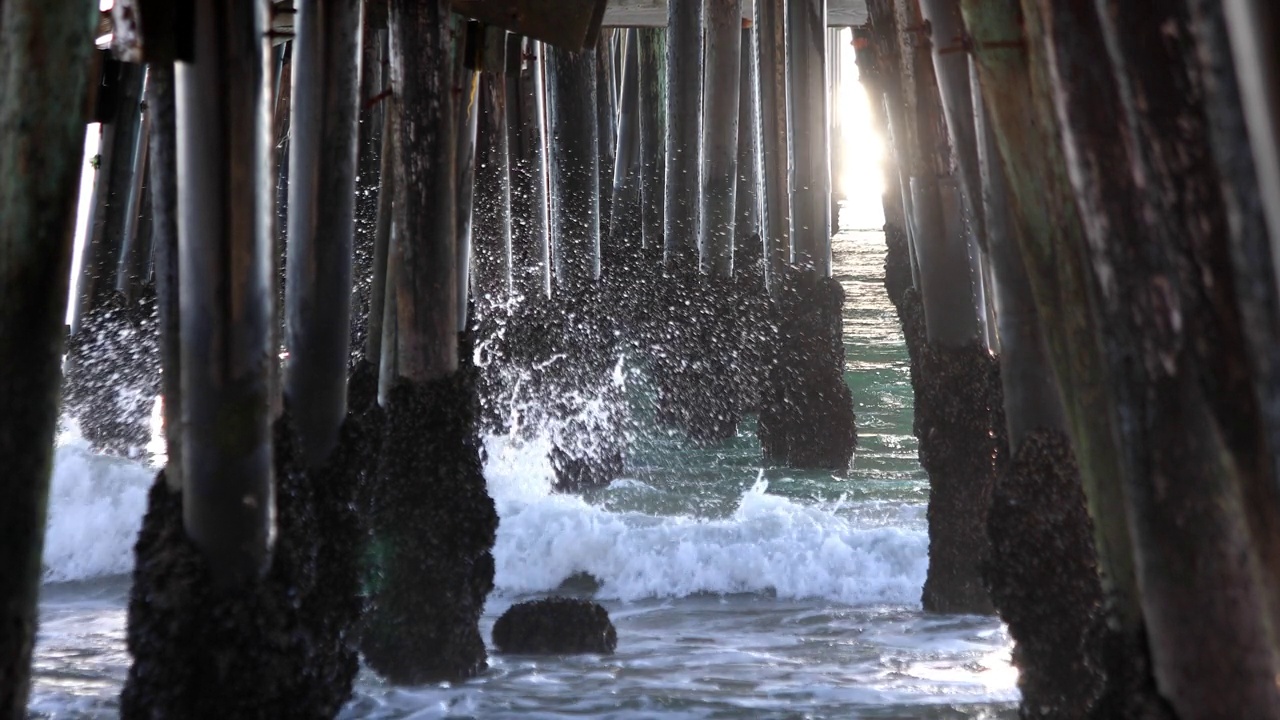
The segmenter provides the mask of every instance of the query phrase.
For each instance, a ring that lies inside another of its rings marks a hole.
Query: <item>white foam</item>
[[[138,463],[94,454],[73,427],[59,435],[55,456],[44,550],[44,579],[48,582],[80,580],[129,572],[133,565],[132,548],[146,508],[147,495],[156,471]]]
[[[734,513],[717,519],[610,511],[576,496],[551,492],[553,473],[548,457],[550,431],[519,442],[506,437],[488,437],[486,475],[501,518],[495,550],[497,592],[506,595],[551,591],[576,573],[589,573],[601,583],[600,596],[620,600],[687,596],[700,593],[773,592],[784,598],[822,598],[855,605],[881,604],[916,605],[927,567],[927,536],[909,507],[900,508],[903,522],[885,522],[886,508],[864,513],[854,503],[811,505],[770,494],[763,480],[744,492]],[[155,471],[142,464],[99,456],[73,431],[60,436],[56,454],[45,549],[45,581],[69,581],[130,572],[133,546]]]
[[[773,592],[784,598],[822,598],[850,604],[917,604],[927,568],[927,537],[922,529],[860,525],[853,516],[818,506],[807,506],[769,493],[763,480],[744,493],[736,510],[729,518],[715,519],[610,512],[574,496],[551,494],[551,472],[541,440],[520,444],[490,438],[486,476],[501,518],[495,550],[497,590],[505,594],[552,591],[573,574],[586,573],[599,580],[601,597],[625,600],[710,593]]]

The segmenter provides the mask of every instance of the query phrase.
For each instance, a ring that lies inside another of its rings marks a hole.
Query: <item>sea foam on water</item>
[[[128,573],[133,567],[132,549],[147,503],[147,494],[157,471],[138,462],[95,454],[72,422],[58,436],[50,494],[44,553],[44,578],[46,582],[75,581]]]
[[[575,495],[552,493],[554,473],[546,456],[552,441],[547,433],[520,440],[504,436],[488,436],[486,476],[501,518],[495,550],[497,593],[512,595],[553,591],[571,576],[584,573],[597,579],[600,597],[627,601],[648,598],[675,598],[698,594],[771,593],[786,599],[820,598],[852,605],[884,604],[915,605],[927,566],[927,538],[922,527],[864,526],[853,513],[769,494],[763,478],[744,492],[730,517],[716,518],[609,511]],[[155,470],[142,463],[96,455],[72,427],[61,435],[56,455],[45,552],[45,581],[72,581],[129,573],[133,565],[132,548]]]
[[[552,471],[545,459],[545,438],[520,441],[491,436],[488,441],[487,479],[501,518],[495,550],[497,592],[507,595],[551,591],[573,575],[587,573],[600,584],[598,597],[622,600],[687,596],[696,594],[771,593],[784,598],[821,598],[853,605],[882,604],[916,605],[927,566],[927,536],[922,528],[862,527],[838,511],[769,494],[762,478],[742,495],[735,513],[724,519],[609,511],[575,496],[551,493]]]

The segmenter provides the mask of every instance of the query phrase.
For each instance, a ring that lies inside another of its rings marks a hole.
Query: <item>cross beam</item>
[[[604,26],[658,27],[667,25],[667,0],[610,0],[604,16]],[[828,25],[833,27],[856,26],[865,24],[868,19],[867,0],[828,0]],[[754,0],[743,0],[742,6],[744,19],[751,19],[754,14]]]

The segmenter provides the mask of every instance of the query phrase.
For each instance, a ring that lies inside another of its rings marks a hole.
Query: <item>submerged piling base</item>
[[[844,380],[845,357],[842,334],[843,288],[832,278],[817,278],[792,270],[786,273],[780,301],[773,306],[777,333],[768,381],[761,400],[758,434],[766,460],[792,467],[843,471],[849,467],[857,444],[856,425],[851,392]]]
[[[919,458],[930,479],[929,523],[930,563],[921,601],[927,612],[989,614],[995,613],[982,580],[981,568],[990,553],[986,525],[994,482],[997,443],[992,431],[995,426],[992,409],[1001,407],[999,363],[977,340],[961,348],[936,347],[927,343],[924,315],[919,293],[912,289],[905,292],[899,310],[911,359],[911,376],[915,401],[915,433],[919,441]]]
[[[1148,666],[1147,651],[1141,642],[1126,644],[1123,638],[1106,624],[1103,592],[1098,572],[1092,528],[1070,439],[1058,431],[1039,430],[1029,434],[998,476],[988,522],[992,553],[984,574],[992,600],[1014,639],[1013,664],[1018,668],[1024,718],[1137,718],[1159,720],[1173,717],[1156,692]]]
[[[134,659],[121,698],[122,718],[322,718],[335,716],[349,697],[358,667],[356,628],[363,604],[359,593],[360,546],[364,531],[355,503],[366,448],[359,423],[345,423],[339,447],[324,470],[307,472],[299,467],[287,419],[280,420],[275,431],[278,534],[269,573],[247,586],[224,591],[213,587],[206,561],[182,529],[182,494],[170,491],[161,472],[150,492],[148,509],[135,547],[136,563],[128,610],[127,645]]]
[[[116,293],[105,304],[95,308],[83,318],[79,332],[68,338],[63,398],[66,412],[78,420],[81,434],[91,442],[95,450],[123,457],[137,457],[143,453],[149,440],[152,403],[160,390],[159,335],[154,294],[149,294],[136,303],[127,303],[122,295]]]
[[[495,507],[485,488],[476,423],[477,404],[474,373],[463,369],[444,378],[421,384],[398,381],[388,393],[382,451],[376,479],[369,494],[372,531],[367,584],[370,600],[361,646],[369,666],[393,683],[404,684],[460,680],[477,675],[487,667],[485,646],[477,625],[494,577],[493,547],[498,521]]]
[[[1016,643],[1013,655],[1025,707],[1031,716],[1086,717],[1102,686],[1097,648],[1092,644],[1092,628],[1100,619],[1102,595],[1088,513],[1069,439],[1054,431],[1037,431],[1028,435],[1002,472],[995,488],[988,527],[992,550],[985,574],[990,594]]]

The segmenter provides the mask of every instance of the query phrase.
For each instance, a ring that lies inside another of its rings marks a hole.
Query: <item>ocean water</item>
[[[912,402],[904,343],[882,286],[884,243],[879,231],[848,231],[836,237],[835,271],[846,290],[845,322],[848,374],[858,414],[860,445],[853,468],[845,475],[762,468],[751,422],[725,447],[695,448],[646,421],[642,378],[624,365],[617,376],[633,399],[627,475],[607,488],[580,496],[552,494],[547,438],[488,437],[486,475],[501,518],[495,552],[497,585],[482,620],[485,637],[500,613],[515,602],[559,592],[592,596],[608,609],[618,630],[618,651],[609,657],[491,657],[489,672],[466,683],[393,688],[364,671],[343,718],[535,717],[670,718],[1012,718],[1018,697],[1007,632],[994,617],[925,615],[919,601],[928,561],[925,513],[928,491],[911,432]],[[93,455],[71,426],[59,437],[45,554],[46,565],[31,712],[37,718],[112,718],[129,661],[123,640],[132,543],[155,470],[140,463]]]

